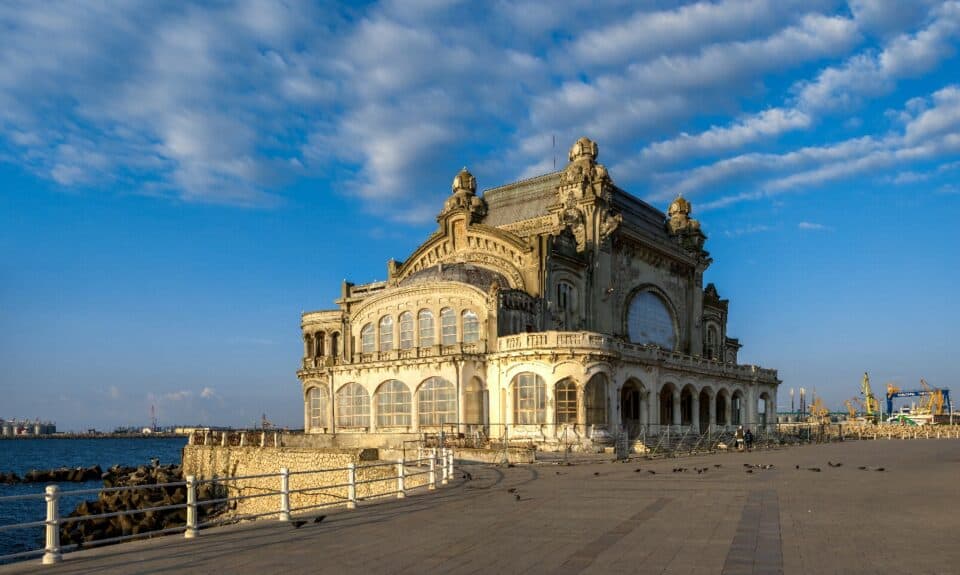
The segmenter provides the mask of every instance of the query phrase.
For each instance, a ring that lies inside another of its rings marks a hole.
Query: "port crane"
[[[920,404],[917,410],[918,414],[941,415],[952,410],[951,402],[949,394],[949,389],[940,389],[929,386],[925,380],[920,379],[921,389],[907,390],[903,390],[892,384],[888,384],[886,397],[887,403],[887,413],[893,413],[893,400],[897,398],[912,397],[921,397]]]
[[[865,372],[861,384],[861,394],[863,397],[864,409],[864,413],[867,418],[875,421],[879,418],[880,412],[880,404],[876,397],[873,393],[870,384],[868,372]]]

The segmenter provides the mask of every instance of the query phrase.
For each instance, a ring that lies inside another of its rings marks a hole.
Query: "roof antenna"
[[[556,171],[557,164],[556,147],[556,136],[554,133],[552,136],[553,158],[553,170]]]

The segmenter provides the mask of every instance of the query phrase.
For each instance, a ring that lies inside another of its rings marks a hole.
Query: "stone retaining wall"
[[[229,514],[234,516],[280,512],[280,469],[286,467],[290,472],[289,483],[291,512],[296,516],[299,508],[324,504],[347,504],[349,473],[346,467],[351,463],[356,465],[356,495],[358,500],[370,499],[392,494],[397,490],[397,465],[377,465],[389,462],[378,460],[378,452],[374,449],[319,449],[288,447],[268,447],[188,445],[183,450],[183,474],[196,476],[198,480],[216,480],[227,488],[229,497],[258,495],[251,499],[244,499],[231,503]],[[407,466],[405,485],[407,490],[426,485],[428,478],[427,474],[411,475],[427,469]],[[271,474],[269,477],[233,480],[227,478]],[[302,493],[293,493],[301,489],[307,489]],[[439,484],[440,476],[438,467],[437,480]]]

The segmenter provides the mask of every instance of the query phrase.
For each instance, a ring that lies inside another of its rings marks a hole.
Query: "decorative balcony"
[[[565,351],[582,352],[599,351],[627,360],[632,360],[649,364],[658,364],[667,368],[683,370],[693,370],[713,375],[742,378],[756,378],[761,382],[774,383],[778,381],[776,369],[766,369],[753,365],[744,365],[726,362],[665,350],[657,346],[631,343],[609,335],[591,332],[568,332],[548,331],[544,332],[517,334],[498,338],[497,347],[498,352],[537,351]]]

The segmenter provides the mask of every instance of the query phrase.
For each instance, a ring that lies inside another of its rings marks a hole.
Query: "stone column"
[[[607,407],[607,414],[608,432],[611,436],[615,436],[619,433],[622,422],[622,414],[620,409],[619,400],[622,389],[615,386],[611,378],[608,385],[607,394],[605,398]]]
[[[546,420],[545,433],[548,438],[552,439],[556,437],[556,408],[555,385],[551,385],[545,382],[545,398],[546,402],[545,409],[545,416]]]
[[[728,429],[732,425],[733,421],[733,399],[732,394],[727,394],[725,405],[724,407],[725,411],[725,425]]]
[[[713,431],[717,424],[717,416],[716,409],[717,393],[715,392],[709,395],[709,424],[708,431]]]
[[[691,429],[695,432],[700,432],[699,425],[700,416],[699,409],[699,393],[696,392],[692,394],[691,409]]]
[[[586,434],[586,414],[584,388],[581,386],[576,386],[577,408],[576,430],[579,434],[584,435]]]
[[[670,423],[670,425],[678,429],[682,426],[681,409],[681,392],[678,390],[673,393],[673,407],[672,420]]]
[[[312,339],[310,335],[305,334],[303,338],[304,348],[304,358],[308,358],[311,357]]]
[[[335,419],[335,400],[333,376],[331,372],[328,398],[327,413],[328,418],[327,423],[327,431],[332,434],[336,432]]]

